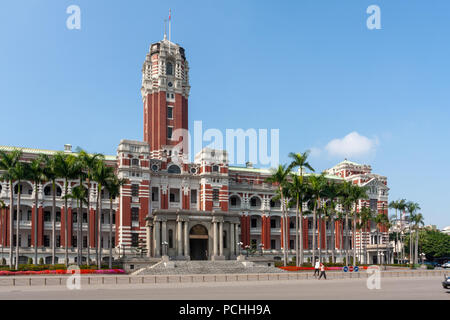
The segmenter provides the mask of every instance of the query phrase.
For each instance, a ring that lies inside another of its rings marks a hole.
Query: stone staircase
[[[225,260],[227,261],[172,261],[166,262],[162,261],[152,266],[136,271],[133,275],[158,275],[181,274],[235,274],[258,273],[282,273],[286,271],[272,266],[266,266],[247,261]]]

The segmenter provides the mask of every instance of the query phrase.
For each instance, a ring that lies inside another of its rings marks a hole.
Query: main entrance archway
[[[190,244],[190,256],[191,260],[207,260],[208,254],[207,250],[208,248],[208,230],[202,225],[199,224],[192,227],[189,235],[190,241],[189,246]]]

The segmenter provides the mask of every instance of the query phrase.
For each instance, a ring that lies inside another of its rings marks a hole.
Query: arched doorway
[[[208,254],[207,250],[208,248],[208,232],[206,228],[202,225],[199,224],[192,227],[189,234],[190,242],[190,256],[191,260],[207,260]]]

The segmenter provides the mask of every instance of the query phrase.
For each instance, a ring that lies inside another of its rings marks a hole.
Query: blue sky
[[[388,176],[391,200],[402,198],[419,202],[427,224],[435,224],[441,228],[450,224],[447,201],[450,197],[448,161],[449,152],[450,50],[450,2],[446,1],[387,1],[374,0],[332,1],[165,1],[5,0],[0,3],[0,103],[1,125],[0,144],[61,150],[65,142],[91,151],[114,154],[119,141],[124,138],[142,140],[142,104],[140,94],[141,68],[150,43],[159,41],[163,34],[163,20],[172,8],[172,40],[185,47],[190,66],[191,95],[189,102],[189,120],[191,128],[194,120],[202,120],[204,129],[249,128],[280,129],[280,161],[286,162],[288,152],[312,149],[311,162],[318,172],[340,162],[347,152],[350,160],[372,164],[374,172]],[[366,28],[367,6],[377,4],[381,10],[381,31]],[[81,30],[68,30],[66,8],[74,3],[81,8]],[[335,139],[342,139],[353,132],[363,145],[361,150],[352,150],[357,144],[328,144]]]

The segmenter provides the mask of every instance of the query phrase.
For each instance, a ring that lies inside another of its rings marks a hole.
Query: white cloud
[[[361,135],[355,131],[350,133],[341,139],[333,139],[325,146],[325,150],[332,156],[346,157],[348,158],[368,155],[374,152],[379,143],[377,138],[371,139]]]

